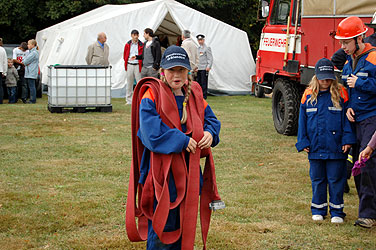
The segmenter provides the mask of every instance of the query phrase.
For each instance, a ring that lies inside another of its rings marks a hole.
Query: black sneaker
[[[375,226],[376,226],[376,219],[366,218],[359,218],[355,221],[354,225],[357,226],[359,226],[365,228],[371,228]]]
[[[25,105],[27,103],[26,99],[22,99],[22,101]]]

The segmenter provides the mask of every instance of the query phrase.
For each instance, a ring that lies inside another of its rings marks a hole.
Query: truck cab
[[[372,0],[359,1],[333,0],[261,0],[259,6],[259,17],[264,18],[265,22],[261,35],[259,48],[256,59],[256,76],[253,84],[255,97],[263,97],[264,93],[272,94],[272,109],[274,125],[277,132],[286,135],[293,135],[297,134],[299,109],[301,96],[314,74],[314,68],[317,61],[322,58],[330,58],[340,47],[338,41],[334,38],[338,24],[345,18],[352,15],[359,16],[366,23],[371,21],[373,13],[376,9],[376,1]],[[373,34],[369,30],[366,36]]]

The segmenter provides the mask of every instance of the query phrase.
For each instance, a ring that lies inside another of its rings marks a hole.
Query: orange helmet
[[[356,37],[361,35],[367,32],[368,28],[364,25],[363,21],[358,17],[354,16],[351,16],[346,18],[339,23],[335,37],[337,39],[348,39]]]

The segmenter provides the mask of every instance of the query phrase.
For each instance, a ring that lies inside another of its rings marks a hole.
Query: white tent
[[[112,91],[115,96],[124,95],[126,81],[123,56],[124,45],[130,38],[131,30],[136,29],[140,31],[140,39],[144,40],[142,36],[144,28],[152,28],[158,36],[167,36],[170,44],[174,44],[181,31],[187,29],[191,31],[193,37],[201,33],[206,35],[206,42],[212,49],[214,60],[213,67],[209,75],[209,91],[216,93],[233,94],[250,93],[250,75],[255,75],[255,65],[249,44],[248,38],[245,32],[184,5],[172,0],[157,0],[142,3],[121,5],[106,5],[47,28],[38,32],[36,38],[40,51],[40,67],[43,77],[42,82],[47,84],[47,67],[54,64],[69,65],[84,65],[88,46],[94,42],[98,33],[104,31],[107,36],[107,43],[110,48],[109,60],[112,67]]]

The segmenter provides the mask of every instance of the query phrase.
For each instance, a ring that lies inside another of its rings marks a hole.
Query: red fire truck
[[[253,79],[253,89],[256,97],[262,97],[264,93],[268,94],[272,93],[272,111],[275,129],[280,133],[286,135],[294,135],[297,131],[300,100],[303,92],[314,74],[314,67],[316,62],[323,57],[330,59],[334,52],[340,48],[339,42],[334,39],[335,32],[339,22],[348,16],[354,15],[358,16],[366,23],[370,22],[373,14],[376,10],[376,0],[358,0],[354,1],[346,0],[260,0],[259,16],[265,18],[266,22],[262,30],[259,48],[256,59],[256,75]],[[370,29],[365,36],[372,34],[374,30]]]

